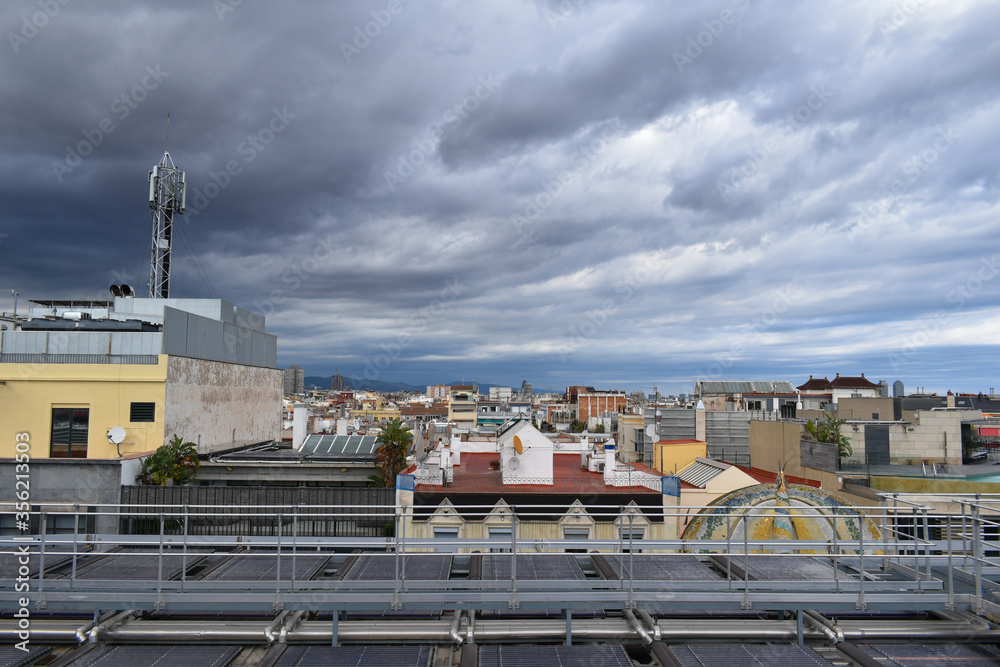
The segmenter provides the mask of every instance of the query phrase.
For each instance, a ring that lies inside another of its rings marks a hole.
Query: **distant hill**
[[[375,380],[368,380],[361,378],[351,378],[350,383],[352,389],[386,392],[415,392],[422,393],[426,392],[426,386],[416,386],[398,382]],[[315,388],[329,390],[332,382],[332,376],[327,377],[317,376],[306,376],[303,383],[307,389]]]

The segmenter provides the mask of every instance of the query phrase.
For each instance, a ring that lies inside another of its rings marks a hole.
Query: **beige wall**
[[[698,457],[707,457],[707,442],[696,442],[679,444],[666,442],[659,442],[654,444],[653,468],[662,474],[672,475],[688,466]]]
[[[199,444],[199,451],[204,452],[229,447],[235,442],[258,441],[280,438],[281,429],[281,415],[283,392],[283,374],[281,370],[171,356],[168,360],[164,436],[169,440],[175,433],[185,440]]]
[[[803,473],[800,453],[801,425],[794,422],[751,420],[749,428],[749,445],[751,466],[777,473],[779,465],[784,465],[785,474],[802,477],[809,477]]]

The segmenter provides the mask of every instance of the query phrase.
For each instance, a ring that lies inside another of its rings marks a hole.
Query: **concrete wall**
[[[749,443],[751,466],[775,472],[777,472],[779,465],[783,465],[786,475],[807,477],[801,464],[801,425],[793,422],[771,421],[753,421],[749,425]]]
[[[166,382],[166,410],[164,428],[165,439],[169,439],[175,433],[185,440],[199,444],[199,453],[232,447],[233,443],[279,439],[281,431],[283,375],[281,370],[178,357],[169,357]]]
[[[893,420],[894,416],[893,398],[841,398],[838,403],[838,411],[833,415],[841,419],[862,420],[878,419],[883,420]]]
[[[88,408],[89,412],[87,459],[118,458],[119,448],[123,455],[151,450],[163,444],[163,425],[165,402],[166,357],[161,355],[157,365],[131,364],[0,364],[0,406],[0,458],[12,458],[14,454],[15,433],[29,433],[32,459],[48,458],[50,451],[53,408],[62,407]],[[130,406],[131,402],[151,402],[155,404],[155,421],[130,423]],[[126,437],[118,449],[107,440],[107,430],[115,426],[125,427]]]
[[[42,460],[33,458],[29,463],[29,479],[30,501],[33,510],[56,512],[73,511],[72,508],[56,507],[52,503],[74,503],[97,505],[95,523],[96,533],[118,533],[118,519],[112,514],[117,510],[114,506],[119,502],[122,479],[122,465],[118,460],[48,459]],[[13,461],[0,462],[0,474],[4,480],[9,480],[12,488],[15,472]],[[72,518],[65,521],[72,526]],[[13,500],[13,489],[9,495]]]

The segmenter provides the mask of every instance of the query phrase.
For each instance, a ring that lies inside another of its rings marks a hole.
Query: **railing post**
[[[837,511],[835,507],[831,513],[833,524],[833,548],[834,574],[835,590],[840,593],[839,575],[840,549],[837,524]]]
[[[184,590],[186,582],[186,561],[188,541],[189,521],[189,505],[185,503],[183,507],[184,513],[183,530],[182,553],[181,590]]]
[[[283,516],[283,512],[279,512],[277,519],[277,537],[276,560],[276,596],[280,597],[281,583],[281,549]]]
[[[857,608],[863,611],[866,607],[864,596],[865,564],[864,537],[864,525],[861,510],[858,510],[857,521],[858,519],[860,568],[859,569],[860,574],[859,579],[859,598]]]
[[[165,515],[161,513],[159,514],[160,522],[159,540],[158,551],[158,563],[157,586],[157,604],[161,603],[162,597],[163,561],[164,536],[165,532]]]
[[[976,603],[976,610],[977,614],[982,613],[983,607],[982,561],[983,555],[982,535],[983,529],[981,524],[980,509],[978,503],[972,507],[973,539],[974,575]]]
[[[73,548],[71,579],[71,588],[75,586],[77,567],[78,536],[79,520],[79,509],[80,505],[77,502],[74,506],[74,525]]]
[[[44,591],[45,550],[46,524],[46,514],[43,510],[39,515],[40,542],[39,549],[39,594]]]
[[[296,585],[296,573],[297,551],[297,525],[300,506],[297,504],[293,506],[293,523],[292,546],[291,584],[291,590],[295,591]]]

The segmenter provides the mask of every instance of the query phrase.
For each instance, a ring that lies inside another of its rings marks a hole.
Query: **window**
[[[89,421],[89,408],[52,408],[52,425],[50,451],[50,458],[87,458],[87,452]]]
[[[565,528],[563,532],[564,539],[583,542],[589,539],[589,528]],[[566,553],[586,553],[587,549],[581,545],[569,545],[565,550]]]
[[[640,428],[634,428],[634,435],[635,451],[638,453],[644,453],[644,430]]]
[[[636,545],[634,543],[642,540],[644,532],[643,528],[631,528],[623,527],[620,531],[621,538],[623,543],[622,548],[622,553],[628,553],[634,551],[630,547],[630,540],[635,547],[634,552],[637,553],[641,553],[641,549]]]
[[[879,420],[879,413],[872,413],[872,419],[875,420]]]
[[[490,547],[490,553],[509,553],[511,550],[509,545],[510,545],[512,537],[512,532],[510,527],[491,527],[489,530],[489,540],[496,540],[505,544],[505,547]]]
[[[434,539],[446,541],[450,544],[435,549],[436,552],[449,553],[454,552],[457,547],[452,541],[458,539],[458,527],[434,527]]]
[[[130,422],[155,422],[155,403],[151,402],[132,402],[130,405]]]

